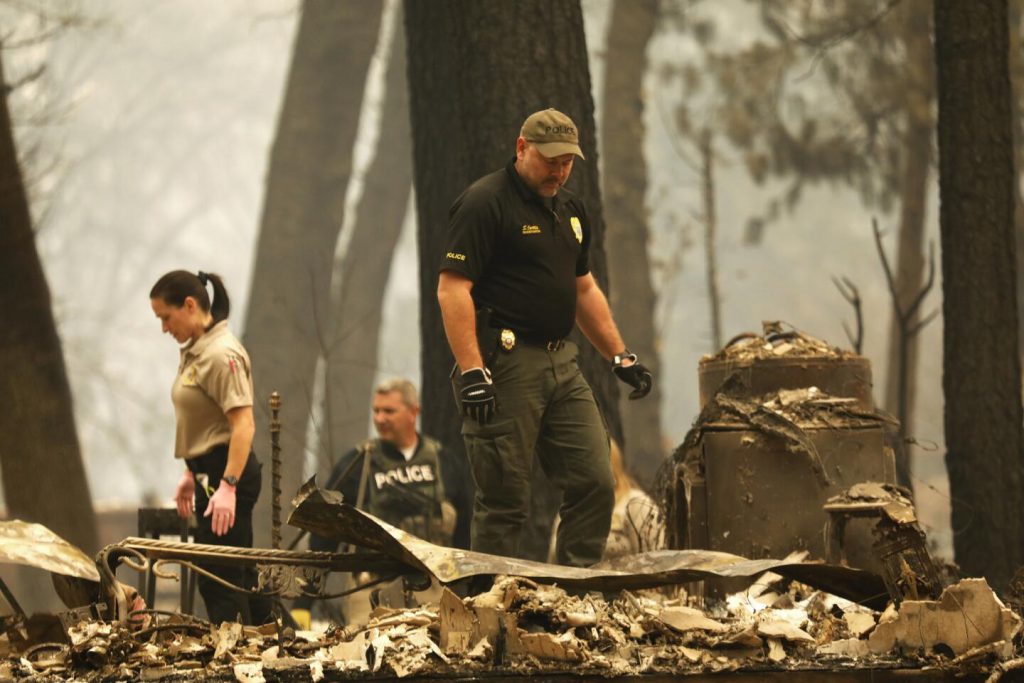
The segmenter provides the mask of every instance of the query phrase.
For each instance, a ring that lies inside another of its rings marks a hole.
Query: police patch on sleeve
[[[573,215],[570,219],[570,224],[576,238],[578,242],[582,243],[582,227],[580,219]]]

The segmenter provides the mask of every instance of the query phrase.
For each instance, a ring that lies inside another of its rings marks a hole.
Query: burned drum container
[[[886,445],[886,433],[893,421],[873,408],[870,361],[799,332],[779,332],[777,325],[766,324],[764,336],[746,333],[732,340],[718,355],[703,358],[699,365],[701,414],[673,458],[674,474],[665,492],[669,546],[676,548],[697,548],[728,552],[752,559],[783,558],[795,551],[807,551],[811,559],[825,559],[828,515],[823,508],[829,498],[862,481],[891,482],[895,480],[894,454]],[[872,552],[871,524],[855,519],[846,531],[846,558],[851,566],[878,571],[878,563]]]

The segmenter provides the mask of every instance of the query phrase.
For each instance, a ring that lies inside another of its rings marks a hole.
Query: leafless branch
[[[893,10],[900,4],[903,0],[890,0],[878,12],[861,22],[855,23],[837,31],[817,34],[801,35],[780,17],[771,15],[762,2],[762,15],[764,22],[782,34],[787,35],[795,41],[806,47],[814,49],[818,54],[822,54],[842,43],[876,26]]]
[[[863,339],[863,326],[862,303],[858,289],[853,282],[844,276],[841,280],[833,276],[832,281],[843,297],[851,304],[854,309],[856,322],[856,335],[851,334],[849,329],[845,322],[843,322],[843,328],[852,346],[857,354],[861,354]]]
[[[935,309],[929,313],[929,314],[908,329],[908,333],[911,337],[915,335],[940,314],[940,309]]]
[[[39,66],[34,70],[23,76],[17,80],[9,83],[5,83],[3,87],[3,95],[6,96],[23,86],[39,79],[45,71],[45,64]]]
[[[905,427],[907,417],[908,389],[909,382],[908,373],[909,341],[937,316],[938,310],[934,311],[923,319],[915,323],[914,318],[925,297],[934,284],[935,270],[935,255],[934,242],[930,243],[929,254],[929,274],[926,282],[914,295],[909,304],[905,307],[901,301],[889,262],[882,244],[881,235],[877,220],[873,217],[872,225],[876,246],[886,279],[896,320],[898,352],[896,370],[898,374],[897,383],[897,415],[900,425],[900,435],[901,443],[906,436]],[[909,481],[909,472],[906,477]]]
[[[878,225],[877,218],[872,218],[872,226],[876,247],[880,258],[890,295],[898,312],[900,311],[901,307],[895,286],[893,274],[883,245],[881,239],[881,232]]]
[[[848,26],[841,30],[824,32],[814,35],[801,35],[786,22],[784,18],[771,14],[763,0],[761,14],[763,23],[778,36],[784,36],[804,47],[814,50],[810,63],[806,72],[797,78],[797,82],[809,78],[816,70],[820,63],[827,59],[827,53],[832,49],[863,32],[870,30],[879,24],[902,0],[891,0],[878,12],[865,20]]]
[[[908,307],[906,312],[908,320],[913,317],[923,301],[923,300],[934,284],[935,272],[935,247],[934,242],[929,242],[929,272],[926,282],[916,295]]]

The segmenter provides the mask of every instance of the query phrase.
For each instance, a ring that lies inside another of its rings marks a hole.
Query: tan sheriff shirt
[[[238,339],[228,330],[227,321],[220,321],[197,340],[182,349],[179,370],[172,388],[172,396],[176,417],[175,457],[188,459],[205,453],[215,446],[228,443],[230,439],[230,426],[225,413],[233,408],[253,405],[253,390],[250,359]]]

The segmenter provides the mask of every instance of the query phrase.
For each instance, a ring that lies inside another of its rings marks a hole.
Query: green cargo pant
[[[528,515],[531,477],[535,450],[543,471],[563,493],[556,544],[556,560],[561,564],[584,567],[599,562],[605,548],[614,501],[614,482],[609,463],[609,437],[590,388],[580,372],[576,359],[577,347],[569,342],[556,351],[521,343],[511,352],[498,351],[489,365],[497,394],[498,414],[487,426],[468,418],[463,418],[463,436],[477,489],[470,545],[476,551],[517,558],[520,534]],[[456,372],[452,383],[457,398],[461,386],[461,378]]]

